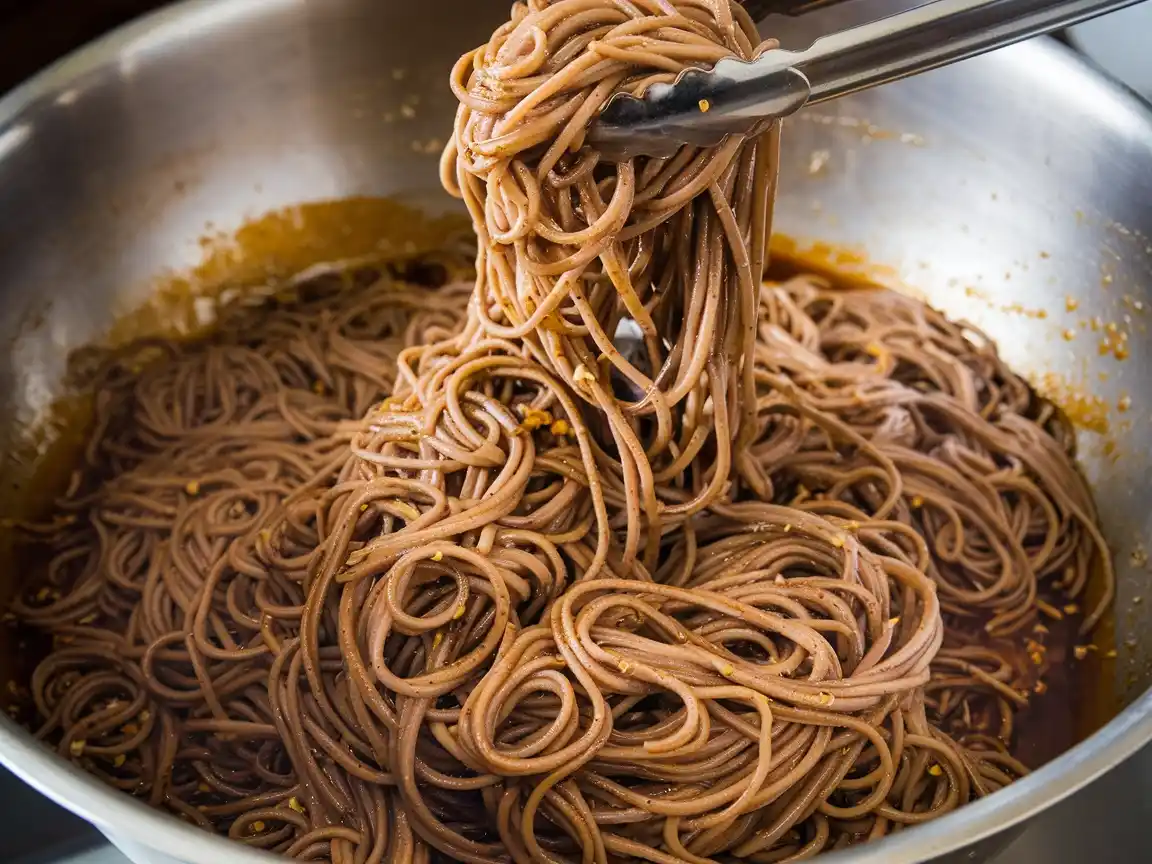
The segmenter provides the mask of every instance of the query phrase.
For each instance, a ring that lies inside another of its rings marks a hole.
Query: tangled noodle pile
[[[732,54],[748,59],[764,48],[744,10],[724,0],[531,0],[451,73],[460,108],[442,166],[445,185],[468,205],[479,241],[474,264],[454,249],[413,264],[335,269],[230,305],[213,335],[191,342],[148,341],[105,358],[96,373],[97,421],[83,465],[50,524],[26,527],[30,540],[48,545],[52,563],[13,611],[56,639],[30,685],[36,734],[110,784],[248,845],[339,864],[416,861],[784,861],[862,841],[936,817],[1007,784],[1027,770],[1009,754],[1013,716],[1043,671],[1020,646],[1043,641],[1036,614],[1054,596],[1079,597],[1092,570],[1112,571],[1065,419],[1002,364],[988,339],[913,300],[885,291],[840,291],[809,275],[762,286],[780,131],[662,158],[609,162],[584,140],[604,99]],[[1108,592],[1084,622],[1090,629],[1111,600]]]

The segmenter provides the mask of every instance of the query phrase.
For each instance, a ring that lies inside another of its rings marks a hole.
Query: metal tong
[[[721,60],[711,69],[687,69],[673,83],[651,85],[640,97],[620,92],[608,101],[590,132],[590,141],[615,158],[672,155],[681,145],[716,146],[731,134],[745,136],[760,131],[772,120],[786,117],[801,108],[923,72],[1092,18],[1140,2],[1136,0],[935,0],[924,5],[818,39],[805,51],[770,49],[751,62],[733,58]],[[781,10],[796,14],[831,4],[825,0],[787,4],[750,0],[745,4],[755,16]]]

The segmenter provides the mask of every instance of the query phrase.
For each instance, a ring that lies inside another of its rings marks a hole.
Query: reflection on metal
[[[18,123],[0,131],[0,161],[12,155],[28,141],[32,134],[32,126],[27,123]]]
[[[791,16],[798,16],[841,4],[847,0],[791,0],[742,0],[741,4],[756,22],[772,14],[777,14]]]
[[[751,62],[724,58],[710,70],[690,69],[671,84],[654,84],[638,97],[622,92],[610,100],[589,137],[619,157],[638,155],[670,156],[683,142],[705,147],[719,144],[726,136],[753,134],[771,120],[789,116],[805,104],[815,104],[944,66],[1138,2],[1132,0],[956,0],[938,0],[820,38],[804,51],[770,50]]]

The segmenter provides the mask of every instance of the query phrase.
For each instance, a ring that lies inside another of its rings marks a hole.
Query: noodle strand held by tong
[[[745,11],[726,0],[530,0],[451,72],[460,110],[442,164],[443,184],[466,203],[478,237],[474,262],[451,250],[413,266],[360,266],[299,280],[263,299],[227,305],[214,334],[188,343],[156,340],[95,358],[96,423],[83,464],[52,522],[25,531],[49,550],[47,570],[14,608],[55,643],[32,677],[30,723],[43,740],[109,783],[238,842],[308,860],[368,862],[785,861],[864,841],[940,816],[1026,772],[1009,753],[1014,718],[1043,669],[1027,652],[1041,601],[1081,596],[1092,568],[1111,569],[1065,419],[1002,364],[989,340],[914,301],[885,291],[839,291],[811,276],[763,285],[780,131],[662,158],[614,161],[586,143],[587,128],[606,99],[731,55],[750,59],[764,47]],[[1084,621],[1090,629],[1111,601],[1109,591]]]

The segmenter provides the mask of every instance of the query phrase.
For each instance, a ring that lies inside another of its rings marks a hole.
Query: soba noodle
[[[590,121],[609,94],[669,79],[688,66],[763,50],[750,19],[727,0],[531,0],[451,73],[460,108],[442,165],[445,185],[466,202],[479,238],[474,263],[453,250],[415,264],[333,268],[230,304],[212,335],[188,342],[153,340],[102,356],[91,374],[98,418],[82,465],[51,523],[26,527],[29,540],[47,545],[51,563],[13,610],[56,641],[30,681],[36,735],[109,783],[233,840],[307,860],[354,862],[785,861],[870,839],[937,817],[1007,784],[1027,769],[1009,754],[1014,714],[1042,673],[1041,595],[1078,598],[1095,568],[1108,588],[1083,625],[1090,630],[1110,601],[1111,568],[1065,418],[1002,364],[989,340],[916,301],[884,291],[841,291],[809,275],[763,285],[780,131],[665,158],[610,162],[584,141]]]

